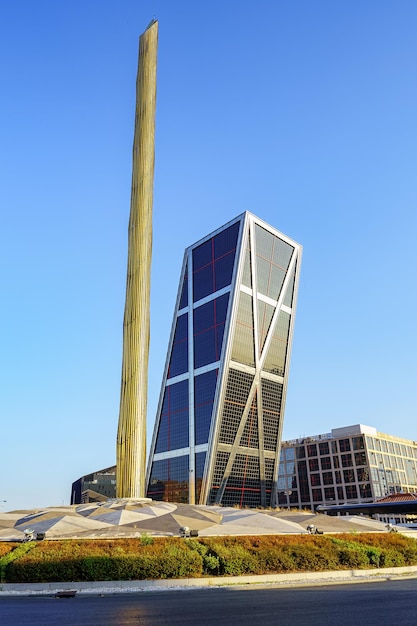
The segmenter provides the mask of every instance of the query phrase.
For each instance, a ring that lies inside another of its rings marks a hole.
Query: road
[[[159,591],[107,596],[80,595],[71,599],[40,596],[22,597],[0,597],[0,626],[74,626],[163,626],[167,625],[263,626],[277,625],[282,626],[320,626],[340,624],[344,626],[417,626],[417,606],[416,602],[417,578],[397,581],[290,588],[286,587],[252,587]]]

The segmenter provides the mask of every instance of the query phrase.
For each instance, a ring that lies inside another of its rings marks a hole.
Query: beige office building
[[[321,504],[334,505],[372,502],[391,494],[417,492],[417,442],[378,432],[375,428],[359,424],[335,429],[330,433],[282,442],[277,486],[279,506],[314,509]]]

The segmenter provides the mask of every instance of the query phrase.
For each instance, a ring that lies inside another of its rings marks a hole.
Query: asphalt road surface
[[[26,625],[47,626],[125,626],[129,625],[152,626],[179,625],[254,626],[316,626],[320,625],[345,626],[417,626],[417,578],[397,581],[290,588],[284,587],[215,588],[200,590],[178,590],[147,592],[107,596],[80,596],[73,598],[60,598],[40,596],[22,597],[0,597],[0,626],[22,626]]]

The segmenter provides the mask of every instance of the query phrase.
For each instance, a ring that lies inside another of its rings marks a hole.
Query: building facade
[[[90,502],[99,502],[116,497],[116,466],[112,466],[84,476],[75,481],[72,485],[70,503],[75,504]]]
[[[234,506],[274,506],[276,502],[279,457],[301,257],[301,246],[251,214],[246,212],[190,247],[185,252],[147,471],[147,496],[154,500]]]
[[[278,505],[288,507],[314,509],[320,504],[333,505],[373,502],[395,493],[417,493],[417,442],[403,439],[378,432],[374,427],[360,425],[355,425],[342,428],[333,429],[331,433],[289,441],[282,441],[278,483]]]

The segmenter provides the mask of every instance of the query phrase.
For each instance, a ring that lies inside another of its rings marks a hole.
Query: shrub
[[[38,550],[10,564],[7,570],[7,578],[9,582],[49,582],[60,581],[65,582],[111,580],[133,580],[167,578],[179,578],[187,576],[199,577],[202,573],[202,557],[196,552],[190,550],[180,542],[173,540],[172,544],[164,542],[141,547],[138,541],[136,545],[136,550],[121,554],[113,555],[107,550],[96,550],[96,554],[82,554],[81,545],[75,546],[74,557],[61,559],[57,558],[55,545],[48,558],[40,558],[42,552],[45,556],[45,551]]]
[[[258,560],[255,554],[250,552],[246,547],[237,542],[228,538],[222,542],[216,541],[209,545],[211,556],[218,560],[210,559],[209,563],[213,565],[218,562],[217,570],[220,575],[232,575],[236,576],[251,573],[256,573],[260,570]]]
[[[0,542],[0,558],[7,554],[9,552],[15,549],[20,544],[12,542]]]
[[[152,545],[154,542],[154,540],[152,536],[147,533],[143,533],[140,537],[140,541],[141,545],[145,546],[148,545]]]
[[[15,547],[9,551],[0,558],[0,582],[3,583],[7,578],[6,571],[7,573],[8,569],[13,561],[19,558],[23,555],[26,554],[34,548],[36,544],[32,542],[21,544],[15,544]]]
[[[380,567],[399,567],[407,565],[405,554],[392,548],[381,551],[380,562]]]
[[[260,565],[262,569],[262,573],[278,573],[292,570],[294,565],[289,551],[284,551],[271,547],[259,548],[258,554]]]
[[[293,563],[294,569],[304,571],[318,571],[332,569],[336,569],[338,565],[338,561],[334,553],[329,554],[326,550],[321,551],[318,546],[303,544],[291,548],[290,553],[291,559]]]
[[[320,571],[352,568],[387,567],[417,564],[417,541],[394,533],[350,533],[335,535],[283,535],[181,539],[177,537],[153,538],[146,535],[135,539],[46,541],[21,544],[7,544],[0,554],[0,575],[9,582],[35,582],[121,580],[196,577],[203,575],[236,575],[299,571]]]

